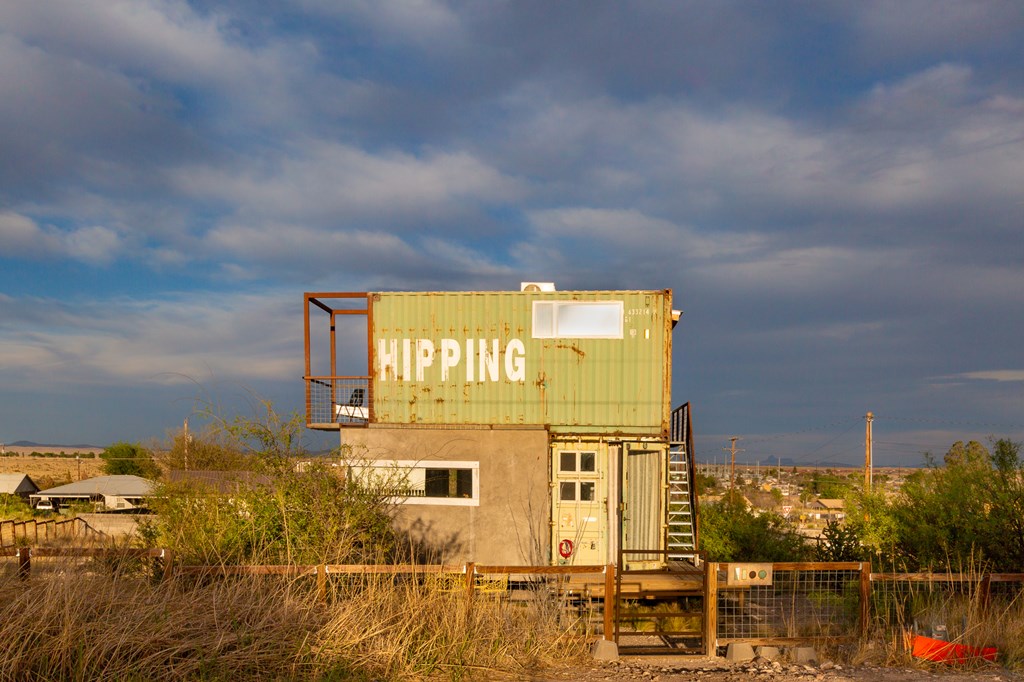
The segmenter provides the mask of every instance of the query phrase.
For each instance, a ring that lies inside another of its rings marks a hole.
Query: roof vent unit
[[[552,292],[557,291],[553,282],[521,282],[521,292]]]

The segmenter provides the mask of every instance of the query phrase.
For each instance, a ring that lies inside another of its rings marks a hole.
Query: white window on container
[[[619,339],[623,338],[623,301],[592,302],[588,301],[534,301],[533,306],[533,317],[532,334],[533,338],[590,338]]]
[[[479,463],[475,461],[423,461],[401,460],[375,460],[362,465],[350,467],[350,471],[365,484],[401,504],[452,506],[479,506]]]
[[[555,302],[539,301],[533,302],[533,338],[555,338]]]

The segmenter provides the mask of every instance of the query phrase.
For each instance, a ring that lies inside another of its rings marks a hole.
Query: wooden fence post
[[[327,568],[325,564],[316,565],[316,600],[322,602],[326,600],[326,584]]]
[[[604,639],[610,641],[614,641],[615,637],[615,614],[618,601],[618,595],[616,592],[616,568],[615,564],[611,563],[605,566],[604,607]]]
[[[718,562],[705,562],[704,618],[704,645],[706,655],[713,656],[717,649],[717,606],[718,584]]]
[[[472,599],[474,595],[475,579],[475,563],[470,562],[465,565],[465,575],[467,595],[469,599]]]
[[[20,547],[17,551],[19,562],[18,574],[20,579],[28,579],[31,571],[31,547]]]
[[[860,635],[862,639],[867,638],[871,615],[871,585],[870,581],[871,565],[870,561],[860,563]]]
[[[162,549],[163,557],[163,566],[162,581],[167,582],[173,577],[173,562],[174,560],[173,551],[169,549]]]

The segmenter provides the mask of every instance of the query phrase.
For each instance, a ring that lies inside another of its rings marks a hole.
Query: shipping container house
[[[492,564],[607,563],[641,567],[664,564],[668,549],[693,549],[695,544],[692,462],[681,457],[690,423],[670,405],[672,332],[679,315],[672,308],[671,291],[558,291],[543,283],[505,292],[360,292],[306,293],[304,300],[306,413],[309,428],[337,431],[352,472],[387,487],[400,507],[396,522],[435,557]]]

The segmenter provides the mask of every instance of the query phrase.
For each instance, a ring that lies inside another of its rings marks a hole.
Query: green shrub
[[[150,507],[157,512],[150,541],[172,549],[186,562],[205,564],[234,563],[379,563],[393,557],[396,543],[392,525],[393,507],[381,488],[366,485],[347,475],[347,467],[332,466],[325,458],[314,458],[303,448],[300,435],[305,423],[299,414],[281,418],[268,403],[261,403],[265,411],[259,418],[239,418],[219,422],[220,429],[207,432],[215,435],[220,452],[231,452],[234,462],[249,462],[251,471],[222,472],[212,481],[199,476],[160,487]],[[205,444],[194,438],[189,446],[200,452]]]
[[[754,513],[739,495],[726,495],[719,503],[701,506],[699,518],[700,543],[709,561],[760,561],[767,562],[804,560],[810,556],[810,548],[805,541],[783,517],[773,512]]]
[[[159,477],[160,471],[156,464],[150,451],[137,444],[122,442],[117,442],[106,448],[100,456],[105,460],[103,467],[104,473],[108,475],[133,475],[153,479]]]

